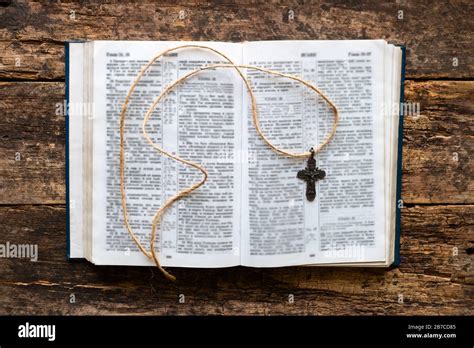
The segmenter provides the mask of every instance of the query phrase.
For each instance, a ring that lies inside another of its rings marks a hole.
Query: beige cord
[[[140,80],[145,73],[153,64],[157,60],[163,56],[173,51],[186,48],[197,48],[211,51],[222,57],[230,63],[234,63],[226,55],[210,47],[201,45],[189,44],[167,49],[163,51],[151,59],[141,70],[135,79],[135,80],[128,91],[123,104],[120,116],[120,154],[119,158],[120,174],[120,181],[121,201],[125,225],[129,234],[140,250],[144,255],[150,259],[154,259],[156,265],[164,274],[168,278],[175,281],[175,277],[170,274],[165,270],[161,266],[153,256],[152,253],[148,252],[138,239],[133,231],[128,218],[128,211],[126,201],[125,178],[125,158],[124,143],[125,117],[131,97]],[[236,68],[240,76],[245,80],[246,79],[242,72]]]
[[[242,78],[245,84],[251,99],[253,123],[257,132],[264,142],[272,149],[280,154],[295,158],[309,157],[314,153],[318,152],[331,141],[334,135],[339,121],[339,113],[337,108],[331,100],[327,97],[317,88],[308,82],[296,76],[291,75],[259,67],[247,65],[236,65],[228,58],[223,54],[216,50],[206,46],[196,45],[185,45],[166,50],[153,58],[141,71],[132,85],[125,99],[121,114],[120,125],[120,183],[125,224],[130,235],[144,255],[153,260],[158,268],[162,271],[167,278],[175,281],[175,277],[162,268],[155,250],[155,244],[157,225],[162,215],[173,203],[189,194],[204,184],[208,178],[208,174],[206,170],[198,164],[179,157],[168,152],[153,142],[146,131],[146,127],[151,116],[156,106],[162,98],[178,85],[199,72],[206,70],[220,68],[234,68]],[[169,52],[184,48],[198,48],[211,50],[226,59],[231,64],[217,64],[201,67],[184,75],[165,88],[155,100],[148,110],[145,116],[142,127],[143,134],[145,138],[151,146],[161,153],[184,164],[191,166],[201,171],[203,177],[200,181],[185,189],[170,198],[158,209],[153,218],[152,225],[152,235],[150,241],[151,255],[143,246],[136,237],[129,223],[126,202],[124,178],[125,165],[124,154],[124,136],[125,116],[129,101],[132,93],[140,79],[148,68],[158,59]],[[318,147],[302,153],[293,153],[279,148],[272,144],[263,133],[260,127],[256,103],[256,99],[249,82],[239,68],[255,70],[282,77],[298,81],[318,94],[329,104],[335,114],[333,125],[331,131],[322,143]]]

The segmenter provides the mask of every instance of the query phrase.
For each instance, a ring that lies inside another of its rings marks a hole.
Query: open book
[[[243,82],[234,69],[219,69],[200,72],[175,89],[156,108],[147,129],[155,143],[185,159],[201,164],[209,173],[208,181],[203,186],[171,207],[159,223],[156,247],[162,266],[185,267],[226,267],[240,265],[255,267],[273,267],[303,265],[389,266],[398,260],[401,141],[402,118],[399,112],[402,101],[404,49],[379,40],[356,41],[267,41],[238,43],[196,42],[220,50],[236,64],[254,65],[302,77],[317,86],[339,109],[341,118],[335,137],[315,158],[318,167],[326,172],[326,177],[316,183],[316,200],[306,200],[306,183],[297,178],[297,173],[306,166],[306,160],[285,157],[272,151],[257,134],[252,121],[249,96]],[[179,42],[92,41],[88,42],[71,42],[66,45],[67,107],[67,150],[68,254],[70,258],[84,258],[97,265],[155,265],[141,253],[126,230],[122,212],[119,173],[120,112],[126,94],[142,66],[163,50],[184,44]],[[125,180],[129,221],[142,244],[149,247],[152,217],[165,200],[182,189],[200,180],[201,174],[196,170],[159,154],[143,138],[141,127],[146,112],[157,95],[169,84],[185,73],[205,65],[227,62],[212,52],[199,49],[184,49],[173,52],[155,63],[142,79],[132,96],[125,123]],[[298,82],[257,71],[243,69],[254,90],[262,130],[275,146],[294,152],[303,152],[320,143],[330,131],[334,115],[323,99]]]

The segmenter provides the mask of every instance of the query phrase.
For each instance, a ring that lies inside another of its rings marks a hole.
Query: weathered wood
[[[474,288],[474,275],[472,266],[474,237],[473,205],[430,207],[422,206],[403,209],[402,263],[399,268],[390,270],[382,269],[295,267],[272,269],[257,269],[238,267],[223,269],[171,269],[178,278],[177,283],[170,283],[151,267],[97,267],[85,261],[66,261],[65,256],[66,245],[65,230],[65,210],[63,206],[28,206],[0,207],[0,225],[4,228],[0,242],[37,244],[39,249],[38,262],[16,259],[0,259],[0,314],[244,314],[319,314],[323,315],[364,314],[474,314],[471,302]],[[185,304],[179,304],[179,294],[185,295]],[[69,303],[71,293],[75,295],[76,303]],[[288,300],[291,293],[296,301],[291,305]],[[403,303],[399,303],[400,295],[404,296]]]
[[[473,132],[471,119],[474,111],[474,103],[471,96],[474,92],[474,82],[456,81],[420,82],[408,81],[406,85],[406,95],[408,103],[420,103],[421,115],[407,115],[405,124],[403,170],[403,185],[402,196],[405,203],[474,203],[474,184],[471,179],[474,175],[474,167],[468,155],[474,151],[472,137]],[[0,131],[0,204],[61,204],[65,202],[65,165],[64,158],[65,147],[64,118],[61,114],[57,115],[58,107],[64,100],[64,84],[60,82],[49,83],[5,82],[0,84],[0,105],[2,109],[2,117]],[[15,160],[19,153],[19,160]]]
[[[65,203],[65,116],[56,114],[57,105],[63,105],[64,97],[64,83],[0,83],[0,107],[1,111],[0,128],[0,204],[38,204]]]
[[[421,113],[406,116],[404,126],[403,161],[403,181],[402,196],[405,202],[420,203],[474,203],[474,163],[470,158],[474,152],[474,124],[471,119],[474,112],[474,82],[439,81],[417,82],[409,82],[405,86],[405,94],[407,103],[412,106],[419,102]]]
[[[74,3],[11,1],[0,7],[0,79],[64,79],[64,57],[63,42],[69,40],[87,39],[132,40],[208,40],[225,41],[303,39],[385,39],[392,43],[405,44],[408,49],[407,73],[409,77],[428,78],[473,78],[474,59],[471,53],[473,28],[469,14],[474,11],[474,3],[470,1],[456,1],[435,3],[426,0],[414,2],[400,1],[388,3],[378,2],[351,2],[328,1],[312,2],[290,1],[283,2],[223,1],[206,2],[196,1],[185,1],[177,5],[174,1],[102,4],[95,2]],[[294,20],[288,13],[293,10]]]
[[[474,151],[472,122],[474,83],[474,59],[471,53],[473,28],[469,14],[474,11],[474,2],[461,0],[445,3],[396,1],[391,3],[323,1],[254,2],[245,0],[200,2],[193,0],[181,1],[179,5],[170,0],[157,3],[45,2],[7,1],[0,3],[0,80],[11,80],[0,85],[0,243],[37,244],[39,248],[39,262],[0,258],[0,314],[216,314],[325,315],[362,314],[425,315],[434,314],[473,315],[472,300],[474,293],[473,253],[474,169],[469,157]],[[86,261],[66,261],[65,178],[65,118],[56,112],[64,99],[64,83],[51,81],[64,79],[64,41],[77,39],[150,40],[204,40],[227,41],[293,39],[372,39],[379,38],[408,46],[407,73],[411,79],[443,78],[447,81],[407,81],[405,95],[408,103],[420,103],[421,115],[407,115],[404,129],[403,196],[405,207],[402,211],[401,266],[394,269],[293,267],[270,269],[257,269],[238,267],[226,269],[172,269],[179,281],[170,284],[154,268],[132,267],[96,267]],[[186,296],[184,305],[178,302],[180,294]],[[288,302],[290,294],[294,296],[294,304]],[[75,294],[75,303],[70,303],[71,294]],[[18,80],[46,82],[14,82]]]

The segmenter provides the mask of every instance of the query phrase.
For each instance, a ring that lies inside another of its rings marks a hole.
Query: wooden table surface
[[[429,1],[363,2],[352,1],[290,2],[220,1],[199,3],[195,1],[150,3],[108,4],[99,2],[79,4],[0,0],[0,243],[38,244],[39,261],[0,258],[0,314],[172,314],[273,315],[442,314],[473,315],[474,192],[472,155],[474,147],[473,140],[474,83],[473,28],[474,3],[470,1],[433,2]],[[207,40],[230,41],[295,39],[382,39],[407,46],[407,77],[405,95],[408,102],[420,103],[420,115],[407,117],[405,121],[403,159],[401,266],[393,269],[343,268],[303,268],[255,269],[239,267],[224,269],[172,269],[179,281],[170,284],[153,268],[125,267],[97,267],[85,261],[70,262],[66,258],[65,171],[65,119],[56,113],[56,104],[64,101],[64,42],[73,39],[172,40]]]

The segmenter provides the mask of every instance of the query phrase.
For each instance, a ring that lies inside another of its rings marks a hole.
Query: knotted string
[[[158,224],[163,214],[173,203],[190,194],[205,183],[208,177],[208,172],[200,165],[168,152],[152,141],[146,130],[148,122],[159,101],[178,85],[186,80],[202,71],[220,68],[231,68],[235,69],[245,84],[251,100],[252,120],[257,133],[268,146],[277,153],[294,158],[304,158],[318,152],[329,143],[334,136],[340,118],[338,110],[334,103],[312,84],[299,77],[251,65],[236,65],[231,60],[218,50],[206,46],[190,44],[176,47],[165,50],[156,56],[146,65],[141,70],[127,93],[120,116],[120,178],[121,200],[126,227],[131,237],[145,256],[152,260],[168,279],[175,280],[175,277],[168,273],[160,264],[155,248],[156,233]],[[125,180],[124,130],[126,113],[131,96],[143,75],[156,60],[170,52],[185,48],[198,48],[212,51],[227,60],[229,64],[215,64],[202,67],[187,73],[166,87],[156,98],[146,113],[142,126],[143,135],[151,146],[164,155],[177,161],[197,169],[204,175],[200,181],[170,197],[156,212],[152,221],[152,231],[150,241],[150,252],[145,249],[136,236],[129,222],[126,199]],[[263,133],[261,129],[257,109],[256,98],[249,82],[240,69],[247,69],[259,71],[296,81],[307,87],[323,98],[334,112],[334,119],[331,130],[321,144],[305,152],[299,153],[293,153],[275,146]]]

